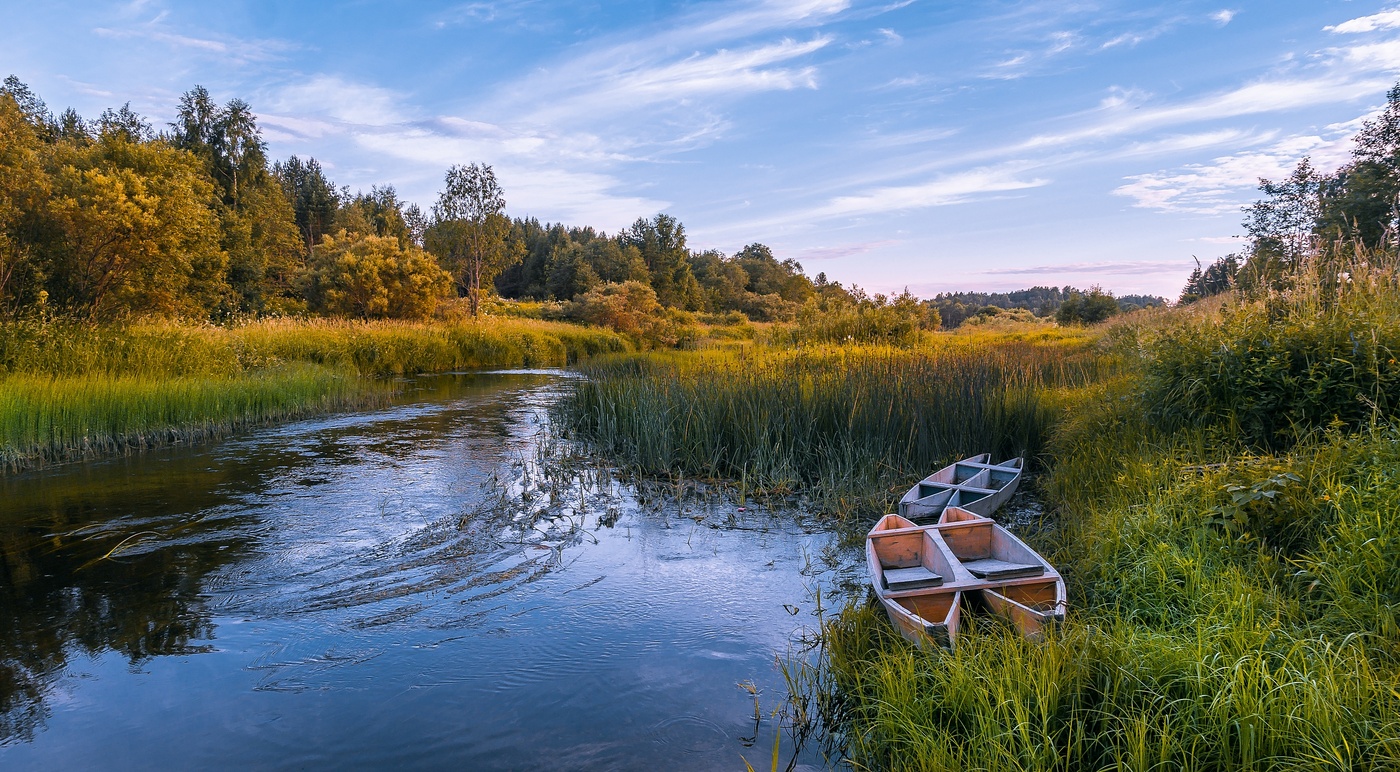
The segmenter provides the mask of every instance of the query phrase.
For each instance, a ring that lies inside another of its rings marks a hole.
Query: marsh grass
[[[487,319],[479,322],[427,323],[273,319],[223,327],[168,322],[102,326],[50,319],[0,323],[0,467],[13,469],[55,461],[225,435],[243,426],[380,403],[393,391],[386,377],[489,367],[557,367],[596,355],[628,351],[628,341],[611,331],[529,319]]]
[[[1400,292],[1391,263],[1321,258],[1285,287],[1119,322],[1104,331],[1102,350],[1118,363],[1102,380],[1060,390],[1054,396],[1066,408],[1049,432],[1041,488],[1054,508],[1053,520],[1026,538],[1065,574],[1070,592],[1069,621],[1044,643],[1028,642],[990,620],[975,619],[953,652],[917,650],[897,636],[874,606],[852,605],[825,627],[817,660],[794,678],[859,769],[1112,770],[1400,770],[1400,516],[1400,431],[1395,425],[1391,351],[1400,341]]]
[[[142,377],[95,375],[77,379],[21,375],[0,380],[0,463],[11,470],[31,465],[224,436],[242,427],[324,412],[382,404],[393,393],[390,383],[361,379],[321,366],[300,364],[229,376],[182,376],[156,380]]]
[[[648,475],[734,480],[744,489],[768,493],[801,491],[817,498],[829,511],[848,512],[886,505],[907,482],[954,458],[985,451],[1004,457],[1039,453],[1056,407],[1046,396],[1048,388],[1094,381],[1108,364],[1080,337],[1010,340],[959,338],[916,349],[869,346],[828,346],[781,349],[765,346],[733,347],[699,352],[638,355],[598,360],[582,368],[588,376],[559,406],[562,423],[609,455]]]

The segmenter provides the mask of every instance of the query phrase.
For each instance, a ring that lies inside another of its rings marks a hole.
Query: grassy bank
[[[98,326],[54,320],[0,324],[0,464],[9,470],[54,461],[222,435],[247,425],[384,402],[393,389],[383,377],[490,367],[556,367],[603,353],[627,351],[629,342],[611,331],[537,320],[507,319],[457,323],[362,322],[282,319],[224,327],[168,323]]]
[[[793,671],[794,697],[842,741],[856,769],[1084,770],[1400,770],[1400,516],[1400,364],[1400,286],[1395,265],[1371,259],[1317,264],[1274,291],[1123,319],[1087,338],[1046,330],[1019,336],[940,336],[916,348],[761,350],[599,362],[570,407],[576,427],[626,462],[654,474],[727,477],[847,499],[855,531],[867,527],[902,486],[953,456],[980,450],[1040,453],[1040,486],[1054,514],[1027,539],[1065,573],[1071,595],[1069,621],[1045,641],[1031,642],[992,620],[973,619],[955,651],[920,650],[902,639],[868,601],[853,603],[825,625],[817,662]]]
[[[847,511],[885,504],[909,480],[953,458],[987,450],[1003,456],[1040,452],[1055,406],[1050,389],[1094,382],[1112,363],[1093,351],[1093,339],[1078,333],[1039,331],[1029,337],[1015,334],[939,336],[913,349],[873,346],[749,347],[605,358],[583,368],[590,376],[561,407],[566,426],[644,474],[734,479],[754,490],[780,493],[802,490],[820,497],[832,510]]]
[[[1351,282],[1326,281],[1342,272],[1314,270],[1283,290],[1123,324],[1107,333],[1125,359],[1125,374],[1067,396],[1068,407],[1047,445],[1051,468],[1045,487],[1056,508],[1055,527],[1030,537],[1064,572],[1072,595],[1069,622],[1046,642],[1029,642],[989,621],[961,639],[957,651],[920,651],[898,638],[870,605],[854,604],[826,627],[820,668],[806,671],[810,697],[821,700],[830,725],[845,736],[858,769],[1374,770],[1400,768],[1400,480],[1396,352],[1400,350],[1400,292],[1392,265],[1348,265]]]

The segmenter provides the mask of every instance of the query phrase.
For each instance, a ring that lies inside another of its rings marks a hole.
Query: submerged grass
[[[647,474],[732,479],[753,490],[779,493],[803,490],[840,513],[885,504],[911,478],[953,458],[984,451],[1004,456],[1039,453],[1055,409],[1048,388],[1090,382],[1109,366],[1084,336],[1074,335],[1031,341],[991,336],[980,338],[946,336],[933,344],[912,349],[871,346],[830,346],[790,349],[755,346],[601,359],[583,368],[588,376],[559,407],[565,424],[612,456]]]
[[[630,344],[615,332],[560,323],[520,319],[490,319],[479,322],[427,323],[279,319],[223,327],[175,323],[141,323],[122,326],[98,326],[61,320],[18,321],[0,324],[0,467],[14,469],[61,460],[222,435],[247,425],[372,404],[386,400],[392,389],[383,377],[490,367],[557,367],[603,353],[627,352]]]

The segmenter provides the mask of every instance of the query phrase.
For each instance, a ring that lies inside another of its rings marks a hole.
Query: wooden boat
[[[960,507],[980,515],[989,516],[1010,498],[1018,486],[1021,478],[1024,461],[1019,457],[996,464],[990,463],[990,454],[981,454],[957,462],[935,472],[912,487],[899,502],[898,513],[906,518],[918,522],[925,522],[939,518],[945,509],[951,506]]]
[[[883,517],[867,535],[867,561],[874,591],[895,628],[907,639],[918,644],[951,647],[956,641],[963,601],[963,589],[972,584],[970,575],[958,565],[936,528],[921,527],[901,516],[892,514]]]
[[[938,532],[959,567],[974,578],[975,603],[1007,619],[1023,633],[1032,636],[1040,634],[1045,628],[1063,621],[1067,607],[1066,591],[1063,579],[1045,559],[1004,528],[993,521],[969,511],[950,507],[941,518],[940,524],[928,527]]]

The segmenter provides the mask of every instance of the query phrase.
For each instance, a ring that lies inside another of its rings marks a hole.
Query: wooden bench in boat
[[[943,584],[943,576],[922,566],[904,568],[884,567],[883,572],[883,578],[886,588],[892,591],[900,591],[936,587]]]
[[[1042,575],[1046,572],[1044,566],[1040,564],[1012,562],[989,557],[980,559],[962,561],[963,566],[976,577],[988,580],[997,580]]]

